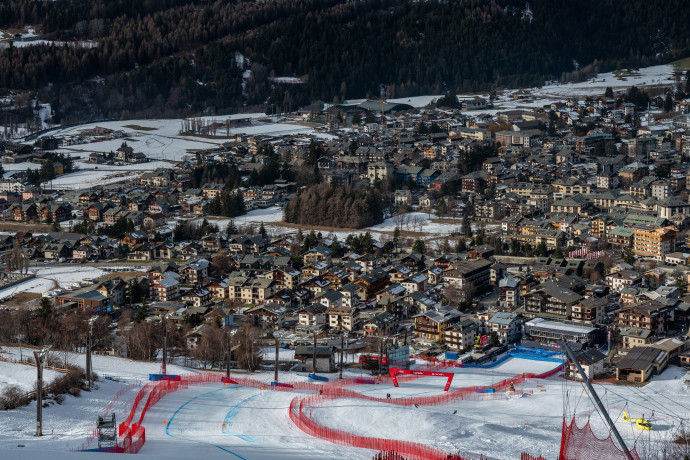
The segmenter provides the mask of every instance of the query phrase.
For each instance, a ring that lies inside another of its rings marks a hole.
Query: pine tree
[[[392,242],[395,249],[399,249],[400,237],[400,229],[397,225],[394,230]]]
[[[52,300],[48,297],[42,297],[39,305],[38,316],[45,319],[48,319],[52,317],[54,312]]]
[[[139,323],[141,322],[146,318],[148,309],[146,300],[144,299],[135,316],[134,319],[135,322]]]
[[[623,261],[628,264],[630,265],[634,265],[636,258],[632,248],[629,247],[624,251],[623,256]]]
[[[673,109],[673,98],[671,93],[670,91],[666,93],[666,96],[664,102],[664,111],[668,113],[669,112]]]

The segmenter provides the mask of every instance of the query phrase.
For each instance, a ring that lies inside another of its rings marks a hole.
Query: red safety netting
[[[379,438],[358,436],[347,432],[319,425],[304,412],[304,408],[310,408],[337,398],[348,398],[361,399],[397,405],[437,405],[456,400],[469,399],[504,398],[505,394],[478,393],[477,390],[492,388],[496,391],[506,391],[511,384],[516,385],[533,378],[546,378],[560,371],[561,367],[543,374],[526,373],[499,382],[490,386],[477,386],[455,389],[439,395],[391,399],[369,396],[344,387],[362,384],[364,380],[357,378],[337,380],[321,384],[306,382],[296,382],[283,385],[276,385],[253,379],[233,375],[229,378],[221,374],[205,373],[184,375],[178,380],[161,380],[147,383],[137,394],[127,419],[119,425],[119,434],[124,440],[110,452],[137,453],[145,444],[145,430],[141,425],[148,409],[155,404],[165,395],[196,384],[219,383],[223,382],[267,390],[290,392],[297,390],[309,390],[318,393],[312,395],[295,397],[290,404],[290,418],[303,432],[337,444],[398,453],[410,459],[437,460],[452,458],[459,460],[468,460],[488,457],[464,456],[454,455],[423,444]],[[388,383],[393,382],[389,376],[374,378],[376,383]],[[413,380],[421,377],[416,375],[402,375],[398,380]]]
[[[559,460],[597,460],[601,459],[614,460],[640,460],[640,456],[633,447],[632,451],[626,452],[618,448],[610,433],[607,438],[603,439],[598,438],[592,431],[589,421],[582,427],[578,428],[574,416],[569,425],[564,420],[563,422],[560,455]]]
[[[538,457],[536,457],[526,453],[522,453],[521,455],[521,459],[519,460],[546,460],[545,458],[540,456]]]
[[[419,443],[372,437],[359,436],[342,430],[323,426],[315,422],[308,414],[311,408],[320,404],[329,399],[334,399],[330,396],[320,395],[314,395],[303,397],[297,397],[291,401],[289,415],[291,420],[303,431],[311,436],[319,438],[335,444],[347,446],[387,451],[393,451],[403,456],[407,459],[424,460],[437,460],[445,458],[448,453],[430,446]]]

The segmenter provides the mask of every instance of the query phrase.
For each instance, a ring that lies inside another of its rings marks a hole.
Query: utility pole
[[[274,337],[275,345],[275,359],[274,368],[275,366],[274,373],[274,380],[277,384],[278,380],[278,376],[279,368],[278,370],[279,360],[279,341],[277,337]]]
[[[588,377],[565,339],[564,338],[562,347],[568,357],[573,363],[584,382],[589,392],[592,396],[599,409],[600,413],[602,414],[619,444],[619,448],[623,451],[629,460],[634,460],[628,449],[624,441],[618,431],[615,425],[611,419],[606,409],[598,396]]]
[[[342,379],[343,377],[343,363],[344,343],[344,333],[341,333],[340,357],[340,365],[339,378]]]
[[[317,350],[316,352],[317,346],[317,333],[315,330],[314,334],[313,345],[313,357],[312,361],[313,367],[313,373],[316,374],[316,362]]]

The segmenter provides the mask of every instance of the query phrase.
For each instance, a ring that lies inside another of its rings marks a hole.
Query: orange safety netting
[[[563,422],[560,455],[559,460],[598,460],[602,459],[613,460],[640,460],[640,457],[634,448],[630,451],[623,451],[616,445],[610,433],[607,438],[603,439],[598,438],[593,432],[589,421],[582,427],[577,427],[574,416],[569,425],[565,422],[565,418]]]

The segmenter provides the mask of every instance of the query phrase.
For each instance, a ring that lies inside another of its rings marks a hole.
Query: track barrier
[[[167,380],[177,381],[181,380],[179,375],[157,374],[149,374],[149,381]]]
[[[271,382],[269,383],[273,386],[280,386],[290,388],[294,388],[294,386],[290,384],[286,383],[276,382]]]
[[[311,409],[324,405],[330,401],[341,398],[360,399],[403,406],[422,405],[437,405],[464,399],[492,399],[505,398],[507,389],[512,385],[517,385],[529,379],[550,377],[562,369],[562,365],[552,371],[542,374],[527,373],[503,380],[491,386],[473,386],[446,391],[439,395],[390,399],[366,395],[344,387],[353,385],[364,384],[392,383],[393,379],[387,376],[370,379],[353,378],[335,380],[326,385],[307,382],[295,382],[288,384],[268,384],[262,381],[244,377],[229,378],[223,375],[210,373],[181,375],[177,380],[164,379],[147,382],[140,390],[135,398],[128,416],[118,427],[118,433],[122,440],[111,452],[130,453],[138,453],[145,443],[145,430],[142,424],[148,409],[154,405],[164,396],[170,393],[185,389],[192,385],[215,383],[229,383],[241,386],[277,391],[312,390],[315,394],[308,395],[298,395],[292,400],[289,409],[289,417],[301,430],[310,435],[336,444],[397,453],[411,460],[438,460],[450,458],[461,460],[471,460],[477,456],[458,456],[424,444],[406,441],[360,436],[340,430],[320,425],[311,418]],[[427,373],[395,376],[401,380],[413,380]],[[520,396],[525,393],[521,391],[513,394]]]
[[[627,452],[618,448],[610,434],[604,439],[599,438],[593,433],[589,420],[582,428],[578,427],[574,417],[568,425],[563,419],[560,455],[559,460],[583,460],[596,459],[619,460],[640,460],[640,457],[635,448]]]
[[[521,455],[521,459],[519,460],[546,460],[545,458],[540,456],[538,457],[536,457],[526,453],[522,453]]]

